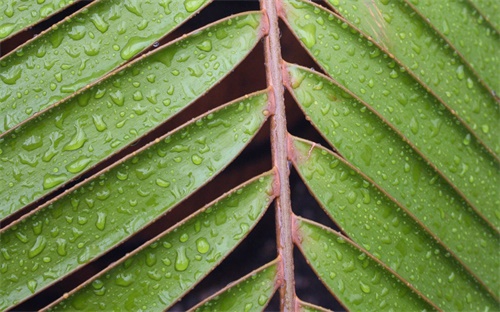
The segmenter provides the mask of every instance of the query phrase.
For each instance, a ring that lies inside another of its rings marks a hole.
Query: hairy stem
[[[286,121],[284,101],[284,93],[283,80],[281,68],[282,59],[279,38],[279,31],[277,9],[277,3],[279,6],[279,1],[273,0],[261,0],[261,7],[267,14],[269,26],[269,33],[265,40],[264,44],[266,63],[267,82],[270,89],[270,98],[274,110],[274,114],[271,120],[271,137],[273,164],[277,171],[277,176],[279,183],[279,193],[276,202],[276,215],[277,243],[278,255],[281,261],[281,270],[282,276],[280,289],[281,303],[281,311],[295,311],[295,290],[293,256],[292,225],[292,214],[290,197],[289,178],[289,171],[287,155],[287,136]]]

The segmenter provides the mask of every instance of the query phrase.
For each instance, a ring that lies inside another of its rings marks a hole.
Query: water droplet
[[[128,40],[128,41],[120,53],[120,55],[123,60],[128,60],[148,46],[150,44],[150,40],[148,38],[138,37],[133,37]]]
[[[190,262],[186,255],[185,247],[184,246],[180,246],[177,250],[177,253],[175,263],[175,270],[180,271],[185,271],[188,267]]]
[[[101,231],[105,229],[106,221],[107,216],[106,213],[102,212],[98,212],[97,215],[97,219],[95,224],[97,229],[101,230]]]
[[[12,66],[12,67],[5,71],[0,74],[0,79],[5,83],[11,85],[15,84],[17,80],[21,78],[22,71],[20,66]]]
[[[82,127],[78,121],[75,125],[76,132],[71,140],[64,146],[63,150],[75,150],[81,148],[87,140],[87,137]]]
[[[198,165],[202,164],[203,158],[196,154],[194,154],[194,156],[193,154],[191,158],[193,163],[193,164]]]
[[[69,172],[74,173],[78,173],[85,169],[91,161],[91,158],[83,155],[71,163],[66,166],[66,168]]]
[[[68,242],[64,239],[60,238],[56,240],[57,249],[57,253],[61,256],[65,256],[67,253],[66,249],[67,243]]]
[[[32,258],[36,256],[42,252],[45,249],[47,242],[46,238],[43,236],[38,236],[34,244],[30,250],[29,249],[28,256],[30,258]]]
[[[107,127],[106,123],[105,123],[102,115],[93,115],[93,121],[95,128],[96,126],[97,131],[101,132],[107,129]]]
[[[212,44],[211,40],[207,39],[208,40],[204,40],[204,41],[197,45],[197,48],[201,50],[206,52],[210,52],[212,49]]]
[[[117,92],[110,93],[110,96],[112,100],[115,104],[119,106],[123,106],[124,102],[124,97],[123,93],[119,90],[115,91]]]
[[[371,290],[369,286],[364,283],[360,281],[360,288],[363,292],[368,294],[369,292],[370,294]]]
[[[85,36],[86,32],[85,26],[81,25],[77,25],[72,27],[71,31],[68,32],[68,35],[71,39],[75,40],[79,40],[83,38]]]
[[[47,174],[44,176],[43,187],[45,189],[49,189],[54,187],[66,181],[67,179],[66,175],[63,174],[59,175]]]
[[[24,150],[30,151],[34,150],[42,146],[43,145],[42,138],[38,135],[33,135],[29,137],[24,141],[22,146]]]
[[[267,301],[267,297],[266,296],[262,294],[262,295],[259,296],[258,301],[259,305],[263,306],[265,305]]]
[[[101,33],[105,33],[108,29],[109,28],[109,24],[106,22],[104,20],[101,16],[97,14],[93,14],[90,18],[91,21],[94,25]]]
[[[316,41],[316,28],[315,24],[310,23],[302,27],[300,34],[301,38],[300,38],[306,47],[310,49],[315,45]]]
[[[3,23],[0,27],[0,39],[6,38],[8,36],[12,33],[15,28],[16,24],[12,23]]]
[[[126,287],[132,284],[134,281],[133,275],[129,273],[121,273],[116,276],[115,283],[116,284],[120,286]]]
[[[198,252],[204,254],[208,252],[210,248],[210,246],[208,242],[205,238],[198,238],[196,241],[196,245]]]
[[[460,65],[457,69],[456,72],[458,79],[463,80],[465,77],[464,69],[464,65]]]
[[[34,294],[36,290],[37,285],[38,285],[36,280],[29,280],[27,284],[27,286],[31,293]]]
[[[187,12],[193,12],[200,8],[201,6],[205,1],[203,0],[185,0],[184,2],[184,6]]]

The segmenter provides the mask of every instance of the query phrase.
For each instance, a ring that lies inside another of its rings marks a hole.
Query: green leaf
[[[3,15],[0,18],[0,42],[8,38],[24,28],[34,24],[67,7],[76,0],[71,0],[25,1],[7,0],[1,2]]]
[[[295,139],[293,145],[295,156],[293,162],[299,173],[308,187],[334,221],[355,241],[393,270],[433,302],[439,308],[452,311],[494,309],[497,303],[481,285],[419,224],[386,195],[370,183],[368,179],[339,157],[323,148],[317,147],[309,143]],[[491,254],[498,253],[498,240],[494,240],[497,244],[490,250],[482,251],[492,259]],[[485,270],[498,271],[497,260],[490,261],[487,257],[483,257],[497,266]],[[477,240],[464,238],[462,244],[475,244]],[[490,265],[483,262],[484,267]],[[327,253],[326,249],[321,253]]]
[[[304,219],[296,218],[296,226],[298,238],[297,244],[304,256],[326,286],[348,310],[355,311],[387,310],[424,311],[436,310],[433,306],[423,299],[385,267],[353,243],[341,235]]]
[[[172,305],[222,261],[251,230],[262,216],[273,198],[273,174],[267,173],[221,199],[217,200],[214,204],[198,212],[187,220],[169,230],[151,242],[146,244],[136,253],[115,264],[68,298],[57,305],[51,310],[87,310],[92,311],[103,310],[129,311],[146,310],[161,310]],[[275,274],[271,269],[263,275],[266,279]],[[271,293],[275,289],[268,289]]]
[[[416,8],[419,13],[441,33],[446,37],[453,46],[492,89],[499,95],[500,89],[500,81],[498,78],[498,73],[500,69],[500,56],[498,52],[500,49],[500,38],[499,34],[480,14],[469,1],[456,1],[452,0],[434,1],[417,1],[413,0],[408,2]],[[498,15],[492,19],[498,19]]]
[[[275,260],[248,275],[233,283],[204,301],[190,310],[199,312],[204,311],[208,312],[215,311],[263,311],[276,290],[277,286],[277,261]]]
[[[369,40],[364,38],[347,24],[330,13],[311,4],[294,0],[285,0],[283,4],[287,22],[311,54],[336,82],[352,92],[389,122],[391,126],[402,133],[413,146],[454,185],[459,192],[498,229],[500,225],[500,215],[497,208],[500,204],[500,166],[498,160],[484,149],[464,126],[415,80],[407,73],[399,69],[395,62]],[[324,22],[322,26],[316,26],[320,17]],[[321,38],[332,38],[332,42]]]
[[[0,309],[10,306],[37,292],[107,251],[149,224],[210,180],[233,160],[249,142],[267,118],[267,93],[261,92],[209,113],[135,153],[130,155],[107,171],[84,183],[55,201],[44,205],[33,214],[2,231],[1,236],[0,279],[2,283],[0,295],[3,299]],[[23,264],[19,266],[20,258]]]
[[[343,157],[358,168],[367,176],[409,211],[455,254],[493,291],[500,289],[500,281],[497,273],[500,268],[500,258],[490,256],[499,252],[500,241],[497,233],[476,214],[460,197],[446,181],[442,178],[391,128],[356,99],[350,96],[330,80],[311,71],[294,65],[288,65],[291,83],[289,89],[308,118]],[[362,193],[348,192],[346,205],[350,206],[357,196],[371,202],[369,195]],[[318,197],[329,194],[328,189],[317,190]],[[336,204],[330,203],[323,202],[325,206]]]
[[[0,59],[0,134],[37,113],[98,79],[152,44],[191,16],[202,6],[208,4],[210,0],[196,1],[197,7],[188,6],[182,1],[148,1],[128,0],[124,2],[120,0],[105,0],[96,2],[81,10],[69,19],[61,22],[14,52]]]
[[[259,40],[260,13],[250,13],[233,17],[193,34],[138,61],[72,98],[54,107],[0,139],[0,185],[4,185],[4,198],[0,204],[0,220],[69,181],[121,149],[174,115],[193,102],[231,71],[249,52]]]
[[[489,23],[495,28],[497,32],[500,30],[500,4],[495,0],[470,0],[471,4],[474,5],[481,15],[486,18]]]
[[[438,96],[439,100],[456,113],[462,122],[468,126],[469,130],[481,140],[493,151],[498,155],[500,154],[500,141],[497,136],[500,131],[500,107],[488,89],[478,82],[477,76],[449,45],[444,45],[442,37],[433,29],[409,6],[401,1],[369,2],[365,5],[352,5],[352,1],[342,1],[328,0],[343,16],[395,57],[400,62],[428,89]]]

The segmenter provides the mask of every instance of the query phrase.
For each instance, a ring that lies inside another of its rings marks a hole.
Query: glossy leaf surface
[[[476,214],[460,197],[447,182],[443,179],[392,129],[361,103],[325,77],[303,68],[289,64],[291,91],[308,118],[343,157],[358,168],[381,188],[405,207],[455,254],[495,292],[500,286],[499,276],[495,273],[500,269],[500,259],[490,255],[499,252],[500,241],[497,233]],[[358,197],[364,201],[373,202],[368,194],[363,192],[348,192],[344,206],[349,208]],[[336,205],[337,200],[331,197],[328,203],[324,202],[325,206]],[[327,188],[315,191],[319,195],[328,193]],[[393,233],[381,237],[394,237]]]
[[[200,8],[211,1],[207,0],[197,1],[144,1],[130,0],[125,2],[118,0],[107,0],[94,3],[80,11],[70,19],[63,21],[14,52],[0,59],[0,134],[25,120],[30,116],[66,97],[98,79],[152,44],[195,13]],[[188,7],[188,3],[198,4]]]
[[[219,292],[209,298],[200,305],[193,308],[191,311],[201,312],[202,311],[208,312],[215,311],[263,311],[276,290],[277,268],[276,260],[274,262],[259,269],[247,276],[231,284],[229,288]]]
[[[261,92],[213,112],[191,123],[136,154],[129,157],[108,171],[91,180],[25,219],[3,231],[1,236],[0,278],[3,282],[0,295],[2,299],[0,308],[5,308],[39,291],[56,280],[97,257],[146,226],[203,185],[230,163],[248,143],[266,120],[267,94]]]
[[[457,261],[416,222],[394,202],[337,156],[320,147],[316,147],[304,141],[294,140],[295,159],[294,164],[305,183],[334,221],[355,241],[397,273],[443,310],[483,310],[487,308],[494,309],[496,302]],[[490,255],[498,250],[483,251]],[[474,244],[474,240],[463,242]]]
[[[0,185],[4,185],[4,199],[0,204],[0,218],[3,218],[48,193],[56,187],[67,182],[137,139],[171,117],[201,96],[217,82],[230,72],[249,52],[259,40],[259,23],[261,16],[258,12],[237,16],[191,35],[144,58],[76,96],[50,109],[0,140]]]
[[[339,234],[316,225],[304,219],[298,218],[296,222],[299,239],[298,246],[307,260],[327,287],[348,310],[354,311],[383,310],[428,311],[435,310],[432,306],[397,278],[385,267],[370,257],[366,253]]]
[[[348,89],[369,105],[407,138],[427,160],[439,169],[464,195],[496,228],[500,228],[500,215],[497,208],[500,204],[500,167],[498,161],[483,148],[465,127],[415,80],[407,73],[399,69],[394,61],[384,53],[369,40],[362,37],[347,24],[330,13],[304,1],[286,0],[283,5],[286,14],[287,22],[314,58],[338,84]],[[322,20],[323,25],[319,25],[317,20]]]
[[[498,52],[500,49],[500,37],[498,32],[491,27],[469,1],[457,1],[453,0],[433,1],[414,1],[408,1],[412,5],[439,31],[449,40],[456,50],[462,54],[469,63],[480,75],[489,86],[499,95],[500,89],[500,81],[498,78],[498,72],[500,68],[500,56]],[[498,15],[492,19],[498,20]],[[494,8],[491,13],[495,12]]]
[[[64,0],[32,1],[0,0],[0,5],[3,14],[0,15],[0,42],[26,27],[46,18],[51,15],[75,2],[75,0]]]
[[[161,310],[171,305],[222,261],[249,232],[262,216],[273,198],[273,176],[268,173],[235,191],[203,210],[198,212],[186,221],[176,226],[129,258],[124,259],[110,270],[103,273],[86,286],[57,305],[51,310],[82,310],[95,311],[99,310],[136,311],[154,311]],[[269,275],[276,275],[272,270],[267,270],[263,280],[269,280]]]
[[[355,5],[349,0],[338,1],[334,0],[328,0],[343,16],[385,49],[409,69],[417,77],[422,81],[424,86],[432,91],[469,126],[473,133],[498,155],[500,154],[500,141],[497,136],[500,131],[500,107],[488,89],[478,82],[475,74],[450,46],[443,44],[443,38],[433,29],[410,7],[401,1],[375,2],[370,2],[366,5]]]

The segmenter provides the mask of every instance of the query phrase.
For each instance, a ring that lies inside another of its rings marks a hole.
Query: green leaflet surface
[[[500,281],[497,273],[500,268],[500,258],[490,256],[499,253],[500,240],[496,232],[477,215],[461,198],[446,181],[442,178],[391,128],[361,103],[336,85],[332,81],[309,70],[293,65],[288,65],[291,83],[290,90],[307,117],[340,154],[348,161],[358,168],[381,188],[405,207],[438,238],[494,292],[500,288]],[[348,192],[348,199],[354,202],[358,196],[367,197],[365,193]],[[325,194],[330,192],[324,189]],[[369,197],[364,199],[370,202]]]
[[[273,176],[268,173],[219,200],[168,231],[159,238],[142,247],[140,251],[128,258],[121,260],[119,264],[106,272],[102,272],[97,278],[56,306],[51,310],[84,310],[93,311],[104,310],[127,311],[159,311],[173,304],[222,261],[246,236],[262,216],[273,198]],[[276,270],[274,265],[262,275],[263,280],[269,280]]]
[[[0,290],[0,309],[4,309],[28,297],[97,257],[149,224],[210,180],[233,160],[249,142],[267,118],[267,93],[261,92],[209,113],[133,155],[92,180],[86,182],[79,187],[40,209],[35,213],[4,230],[0,236],[0,279],[2,283]]]
[[[490,22],[497,32],[500,30],[500,3],[495,0],[469,0],[483,16]]]
[[[494,309],[497,303],[481,285],[434,239],[412,218],[386,195],[374,186],[339,157],[323,148],[315,147],[309,143],[295,139],[293,143],[295,155],[294,164],[307,186],[334,221],[355,241],[393,270],[441,309],[450,311]],[[486,251],[490,257],[499,251],[495,249]],[[477,244],[477,241],[471,240],[462,243]],[[327,254],[326,248],[321,254]]]
[[[46,108],[98,79],[152,44],[194,14],[211,0],[201,0],[170,1],[164,0],[150,1],[128,0],[105,0],[94,3],[80,11],[69,19],[61,22],[12,53],[0,59],[0,133],[4,132],[38,112]]]
[[[65,8],[76,1],[74,0],[50,0],[27,1],[5,0],[0,0],[0,6],[3,14],[0,14],[0,42],[26,27],[32,25]]]
[[[461,53],[471,66],[479,73],[482,78],[496,94],[500,94],[500,80],[498,76],[500,69],[500,34],[486,21],[469,1],[457,1],[453,0],[433,1],[428,0],[420,1],[406,1],[416,8],[423,16],[431,24],[446,37],[458,52]],[[498,14],[494,19],[499,19]]]
[[[371,311],[375,310],[414,311],[432,311],[436,309],[423,299],[409,287],[395,277],[393,273],[370,257],[366,253],[339,234],[321,227],[301,218],[297,218],[298,246],[312,267],[326,286],[349,311]]]
[[[248,13],[231,18],[197,32],[138,61],[77,95],[43,113],[0,140],[0,184],[3,190],[3,199],[0,205],[0,220],[67,182],[124,147],[151,130],[193,102],[231,71],[249,52],[260,39],[260,13]]]
[[[500,107],[488,89],[478,82],[476,76],[450,46],[443,44],[443,38],[422,19],[411,7],[401,1],[371,1],[363,5],[356,5],[351,0],[328,0],[343,16],[385,49],[410,70],[422,82],[425,87],[435,93],[439,99],[458,115],[463,123],[488,147],[498,155],[500,154],[500,142],[497,135],[500,131]]]
[[[225,311],[263,311],[276,290],[277,268],[276,262],[263,267],[257,270],[250,275],[230,285],[230,287],[219,292],[212,297],[203,302],[200,306],[196,306],[192,311],[200,312]]]
[[[306,2],[293,0],[285,0],[283,4],[287,22],[314,58],[338,84],[348,89],[370,106],[406,137],[411,144],[457,188],[471,204],[499,229],[500,225],[500,214],[498,210],[500,203],[500,166],[497,160],[483,148],[465,127],[412,77],[400,69],[393,60],[370,41],[364,38],[347,24],[327,11]],[[320,17],[323,25],[317,24]]]

